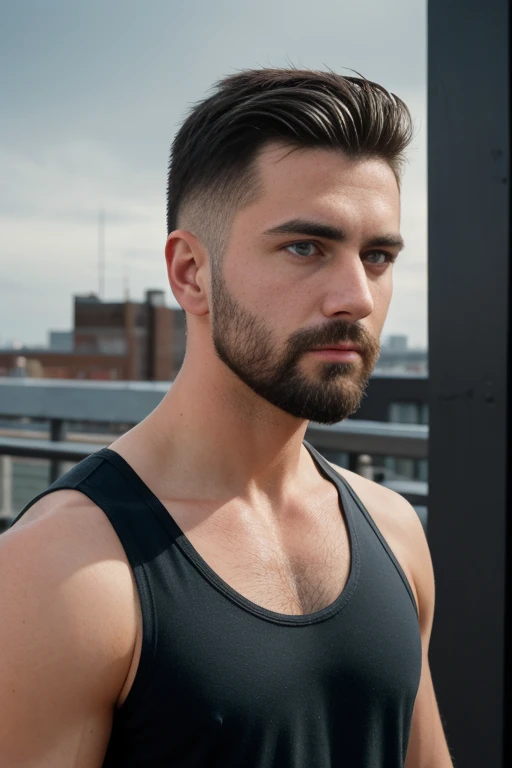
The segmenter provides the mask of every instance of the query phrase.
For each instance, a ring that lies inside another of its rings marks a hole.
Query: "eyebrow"
[[[282,223],[264,232],[263,235],[275,235],[292,234],[319,237],[337,242],[344,242],[347,238],[345,232],[341,229],[337,227],[319,222],[302,219],[293,219]],[[404,248],[405,244],[403,238],[398,234],[382,234],[373,237],[366,241],[364,247],[389,247],[396,248],[400,251]]]

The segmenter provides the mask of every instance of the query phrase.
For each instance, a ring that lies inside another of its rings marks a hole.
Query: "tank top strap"
[[[381,532],[363,503],[352,487],[342,475],[335,470],[329,463],[315,448],[305,441],[303,441],[308,450],[316,459],[325,472],[337,486],[343,486],[346,490],[353,502],[353,506],[358,510],[360,514],[352,516],[352,520],[359,532],[363,519],[367,525],[366,530],[371,532],[378,540],[397,571],[406,589],[417,615],[419,615],[418,607],[409,582],[402,568]]]
[[[132,709],[151,672],[155,651],[157,624],[154,593],[155,563],[161,554],[167,552],[172,544],[172,535],[154,513],[150,491],[126,462],[115,451],[105,448],[92,454],[73,467],[27,504],[13,521],[12,525],[38,500],[55,491],[62,490],[75,490],[85,495],[104,512],[119,539],[128,559],[139,594],[143,628],[141,653],[136,676],[128,697],[122,709],[124,715]]]
[[[308,451],[316,460],[323,470],[336,485],[343,485],[344,488],[349,489],[350,487],[342,476],[336,472],[329,462],[325,458],[322,454],[307,441],[303,440],[304,445]]]
[[[94,453],[84,459],[74,466],[67,472],[62,475],[41,492],[32,498],[14,518],[11,522],[11,526],[15,524],[34,504],[45,496],[54,491],[61,490],[76,490],[81,483],[100,465],[102,460],[98,455],[98,453]]]
[[[108,448],[103,448],[89,456],[73,467],[31,500],[12,521],[11,526],[36,502],[45,496],[58,490],[76,490],[82,493],[103,510],[113,526],[125,549],[132,567],[136,567],[141,562],[153,559],[163,548],[167,548],[173,538],[177,538],[181,533],[170,517],[163,514],[152,493],[126,461],[114,451]]]

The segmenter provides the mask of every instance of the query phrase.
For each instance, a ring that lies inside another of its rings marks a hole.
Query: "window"
[[[396,403],[390,403],[388,421],[394,423],[419,424],[424,422],[421,421],[422,415],[421,410],[422,404],[415,402],[401,402]]]

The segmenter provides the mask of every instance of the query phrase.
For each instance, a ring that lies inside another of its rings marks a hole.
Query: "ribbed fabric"
[[[372,768],[404,768],[412,714],[421,674],[421,645],[417,611],[413,594],[403,571],[361,501],[349,485],[308,442],[304,442],[321,474],[336,485],[349,534],[352,563],[347,583],[339,597],[329,606],[310,615],[292,616],[266,610],[241,596],[214,573],[185,537],[162,504],[118,453],[104,448],[78,464],[27,505],[18,518],[40,497],[60,488],[75,489],[85,494],[106,513],[125,550],[139,591],[143,623],[142,651],[136,677],[125,703],[116,713],[104,768]]]

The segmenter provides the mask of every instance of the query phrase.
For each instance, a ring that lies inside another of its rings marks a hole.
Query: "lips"
[[[331,344],[326,346],[314,348],[312,351],[325,351],[329,350],[342,351],[354,351],[360,353],[362,351],[360,346],[355,344]]]

